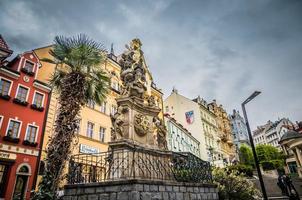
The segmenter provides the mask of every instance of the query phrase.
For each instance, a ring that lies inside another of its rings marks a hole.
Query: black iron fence
[[[137,148],[133,149],[117,150],[94,154],[80,154],[72,156],[69,165],[68,181],[70,184],[100,182],[111,180],[136,179],[161,180],[177,181],[188,182],[209,183],[212,181],[211,168],[210,163],[202,160],[190,153],[179,153],[158,151]]]

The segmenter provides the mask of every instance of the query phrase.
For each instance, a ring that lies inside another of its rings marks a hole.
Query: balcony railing
[[[190,153],[178,153],[170,152],[154,151],[143,149],[134,149],[126,150],[117,150],[94,154],[80,154],[72,156],[69,166],[69,171],[68,180],[69,184],[88,183],[130,179],[158,180],[205,183],[212,183],[212,177],[210,163],[202,160]]]

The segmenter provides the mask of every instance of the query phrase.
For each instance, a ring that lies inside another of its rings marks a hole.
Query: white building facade
[[[249,140],[247,128],[244,120],[242,116],[240,115],[239,111],[233,110],[233,113],[230,115],[229,116],[231,124],[232,132],[235,145],[237,153],[238,153],[241,145],[243,144],[250,145]]]
[[[289,127],[293,127],[293,124],[289,119],[283,118],[273,122],[269,121],[264,125],[257,127],[257,131],[256,129],[253,133],[253,138],[255,145],[262,144],[269,144],[273,146],[282,150],[280,145],[279,142],[282,137],[289,129]]]
[[[195,138],[200,142],[200,146],[199,150],[200,152],[199,157],[204,160],[208,161],[207,149],[205,139],[205,137],[202,126],[202,122],[200,112],[199,104],[179,94],[178,93],[176,89],[173,89],[171,95],[166,98],[164,102],[164,113],[167,114],[175,119],[178,123],[182,124],[184,128],[188,130],[194,138]]]
[[[200,157],[200,143],[197,139],[192,136],[190,132],[186,129],[173,118],[166,114],[164,117],[165,123],[168,131],[167,138],[167,145],[169,150],[175,152],[189,152],[193,154],[198,157]]]

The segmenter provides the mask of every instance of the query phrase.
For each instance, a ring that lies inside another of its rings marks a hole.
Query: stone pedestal
[[[97,183],[86,185],[88,184],[69,185],[65,186],[64,200],[82,199],[89,200],[149,200],[153,199],[162,200],[201,200],[205,199],[210,200],[218,200],[218,191],[217,186],[213,184],[183,183],[171,182],[163,181],[141,180],[121,180],[119,181],[113,181],[109,182]]]
[[[112,131],[114,138],[113,136],[112,141],[127,140],[131,143],[140,145],[144,147],[151,148],[158,148],[156,137],[157,131],[156,123],[157,117],[160,111],[159,107],[153,107],[146,105],[142,99],[138,97],[126,97],[122,98],[118,98],[117,101],[119,111],[113,117],[113,122],[114,126]]]

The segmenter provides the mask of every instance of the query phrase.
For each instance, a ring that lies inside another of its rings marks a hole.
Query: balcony
[[[43,112],[44,111],[44,107],[40,107],[35,104],[33,104],[29,107],[31,107],[31,109],[36,110],[40,112]]]
[[[26,107],[28,104],[28,102],[21,100],[17,98],[15,98],[14,97],[13,102],[19,105],[24,106]]]
[[[26,140],[24,140],[23,143],[23,145],[35,147],[39,144],[37,142],[33,142]]]
[[[8,101],[9,101],[11,97],[10,96],[6,94],[7,95],[1,94],[0,93],[0,98],[5,100]]]
[[[5,141],[13,143],[17,143],[15,144],[19,143],[19,138],[12,137],[9,131],[8,135],[4,136],[3,139]]]

